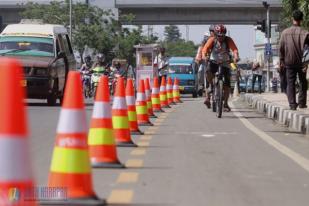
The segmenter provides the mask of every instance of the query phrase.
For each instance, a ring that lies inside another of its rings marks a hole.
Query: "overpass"
[[[133,24],[142,25],[149,25],[184,24],[188,25],[197,24],[210,24],[214,23],[237,24],[256,24],[256,21],[265,18],[266,12],[262,5],[262,0],[88,0],[89,4],[98,6],[104,9],[112,9],[116,14],[118,9],[121,14],[134,14],[136,18],[133,20]],[[18,22],[21,18],[19,13],[24,10],[24,4],[28,2],[28,0],[2,0],[0,3],[0,14],[3,18],[3,23],[6,24]],[[271,8],[270,16],[273,23],[277,23],[279,20],[281,9],[282,9],[281,0],[267,0]],[[47,4],[52,0],[32,0],[33,2]],[[73,0],[73,2],[86,2],[86,0]],[[123,23],[128,24],[128,22]]]
[[[266,10],[262,4],[262,0],[142,0],[144,1],[136,0],[115,0],[115,6],[121,14],[134,14],[135,18],[132,23],[140,25],[155,25],[178,24],[178,25],[185,24],[187,25],[202,24],[223,23],[228,24],[256,24],[256,21],[266,18]],[[279,21],[282,4],[281,0],[267,0],[268,4],[270,4],[270,17],[273,23],[278,23]],[[122,22],[125,24],[130,24],[127,22]]]

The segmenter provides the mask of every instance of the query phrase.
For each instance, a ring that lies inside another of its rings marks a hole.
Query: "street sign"
[[[266,43],[265,46],[265,55],[267,56],[271,56],[272,54],[272,47],[271,43]]]

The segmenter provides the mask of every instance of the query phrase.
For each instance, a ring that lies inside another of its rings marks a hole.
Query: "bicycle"
[[[214,78],[213,79],[213,86],[212,91],[213,89],[212,95],[212,111],[217,113],[216,116],[221,119],[223,110],[224,93],[224,89],[225,77],[224,73],[223,64],[224,62],[222,57],[221,59],[219,55],[219,60],[214,63],[218,64],[218,70],[216,73]],[[236,69],[238,70],[237,66]]]
[[[212,97],[213,104],[213,112],[217,112],[217,117],[220,118],[222,117],[223,98],[223,89],[224,79],[222,63],[221,63],[219,64],[218,65],[218,71],[217,71],[213,80],[214,89]]]

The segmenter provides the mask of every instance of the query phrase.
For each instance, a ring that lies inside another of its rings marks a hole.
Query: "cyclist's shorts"
[[[229,86],[230,88],[230,77],[231,75],[230,68],[226,67],[223,67],[223,72],[225,80],[224,83],[225,86]],[[206,71],[209,71],[214,74],[217,72],[219,67],[217,66],[219,65],[213,62],[209,62],[209,63],[207,67]]]

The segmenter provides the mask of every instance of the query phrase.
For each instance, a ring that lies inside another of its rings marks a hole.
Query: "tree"
[[[178,27],[174,25],[168,25],[170,26],[166,26],[164,30],[165,41],[170,42],[174,42],[180,40],[181,35]]]
[[[97,52],[102,52],[109,55],[114,47],[112,37],[113,36],[110,32],[112,27],[111,23],[113,19],[113,14],[109,11],[104,11],[98,7],[92,6],[90,7],[85,4],[81,3],[72,4],[72,44],[74,49],[78,51],[82,59],[85,48],[87,46],[94,49]],[[69,9],[69,0],[63,1],[51,1],[50,4],[42,4],[34,3],[30,2],[25,5],[25,11],[21,13],[22,18],[37,19],[42,19],[44,23],[57,24],[63,25],[67,28],[69,28],[69,17],[68,13]]]
[[[127,59],[132,65],[135,61],[134,56],[134,45],[141,43],[154,43],[159,37],[153,36],[150,38],[143,36],[141,27],[131,29],[123,28],[121,22],[131,22],[135,18],[132,14],[126,15],[120,15],[119,21],[115,19],[111,11],[105,11],[95,6],[89,6],[83,3],[77,3],[72,5],[72,47],[79,52],[79,53],[83,61],[83,54],[86,47],[92,48],[96,54],[98,52],[106,54],[106,60],[109,62],[115,57]],[[63,1],[53,1],[49,4],[27,3],[25,6],[25,11],[21,13],[23,18],[36,19],[42,19],[45,23],[65,25],[69,29],[69,17],[68,13],[69,9],[69,0]]]
[[[304,20],[302,26],[307,29],[309,29],[309,1],[307,0],[282,0],[283,8],[282,16],[280,24],[281,28],[285,28],[291,25],[292,21],[291,23],[292,12],[297,9],[300,9],[304,14]]]
[[[198,45],[197,47],[194,43],[195,42],[190,41],[186,41],[182,39],[177,41],[171,42],[165,42],[166,52],[168,56],[187,56],[194,57],[196,53]]]

